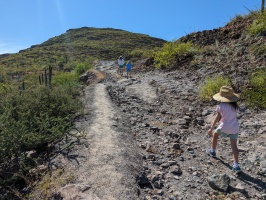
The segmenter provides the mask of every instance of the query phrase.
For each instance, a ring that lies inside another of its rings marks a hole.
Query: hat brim
[[[233,95],[229,97],[223,97],[219,94],[221,93],[216,93],[218,94],[213,95],[213,99],[220,102],[236,102],[240,99],[240,95],[239,95],[235,93],[233,93]]]

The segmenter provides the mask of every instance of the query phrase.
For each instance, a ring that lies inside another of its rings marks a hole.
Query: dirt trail
[[[123,161],[123,157],[118,155],[122,154],[123,150],[119,144],[119,140],[118,135],[120,134],[113,130],[112,125],[114,124],[114,120],[113,120],[115,113],[109,100],[106,93],[106,88],[104,84],[99,84],[95,85],[94,104],[96,116],[93,123],[88,131],[90,134],[91,138],[89,142],[91,144],[91,148],[89,161],[90,165],[90,174],[88,178],[90,180],[91,188],[86,196],[87,199],[117,199],[117,195],[119,195],[128,191],[123,182],[124,174],[116,169]]]
[[[133,139],[129,129],[125,123],[121,113],[111,101],[106,88],[108,87],[103,83],[98,83],[86,87],[84,91],[85,97],[85,113],[88,113],[88,116],[76,123],[76,128],[85,131],[86,139],[71,152],[72,156],[75,155],[75,159],[69,159],[70,156],[61,158],[57,158],[56,163],[62,162],[67,170],[74,173],[75,179],[74,184],[69,184],[59,190],[59,192],[64,199],[93,200],[111,200],[138,199],[138,186],[136,180],[141,167],[141,157],[136,143]],[[105,63],[98,68],[106,67],[110,67],[110,63]]]

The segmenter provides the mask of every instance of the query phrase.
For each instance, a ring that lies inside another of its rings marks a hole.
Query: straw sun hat
[[[234,92],[232,88],[233,87],[227,86],[223,86],[220,88],[220,92],[214,95],[213,98],[215,100],[221,102],[236,102],[240,99],[240,95],[235,93]]]

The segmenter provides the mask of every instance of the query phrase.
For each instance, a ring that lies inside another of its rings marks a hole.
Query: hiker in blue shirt
[[[130,60],[129,60],[126,65],[127,79],[129,75],[131,79],[131,76],[132,64]]]

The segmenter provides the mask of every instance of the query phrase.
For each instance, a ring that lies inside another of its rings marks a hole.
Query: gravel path
[[[120,145],[119,136],[120,133],[116,131],[112,128],[115,122],[114,119],[115,113],[111,103],[107,95],[106,90],[106,86],[103,84],[97,84],[95,87],[95,93],[94,98],[95,100],[93,105],[95,108],[96,116],[88,132],[90,133],[91,140],[89,140],[90,145],[91,143],[89,162],[88,160],[90,166],[89,170],[91,174],[87,177],[91,185],[91,187],[86,196],[87,199],[126,199],[121,197],[131,193],[130,189],[124,184],[125,174],[123,174],[123,171],[117,170],[122,165],[124,160],[123,156],[124,150],[123,146]]]

